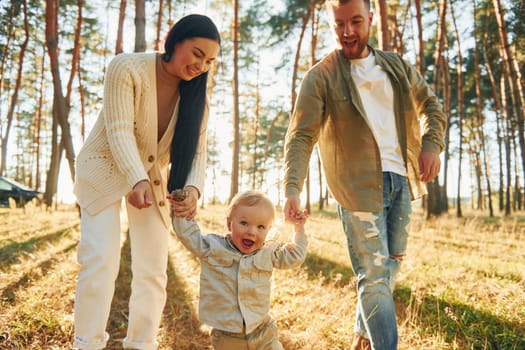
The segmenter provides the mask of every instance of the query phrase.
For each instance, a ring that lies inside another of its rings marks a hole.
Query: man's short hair
[[[330,11],[335,4],[337,6],[346,4],[353,0],[326,0],[326,8]],[[370,9],[371,8],[370,1],[371,0],[361,0],[364,2],[368,9]]]

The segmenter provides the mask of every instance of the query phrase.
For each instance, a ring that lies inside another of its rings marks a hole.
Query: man
[[[286,154],[285,185],[287,199],[284,209],[285,219],[293,221],[293,215],[300,209],[299,197],[305,178],[313,146],[318,143],[328,185],[332,194],[338,203],[338,211],[346,235],[351,263],[357,278],[357,290],[358,298],[353,349],[366,349],[385,350],[397,349],[397,324],[392,293],[397,271],[406,251],[407,233],[411,210],[411,200],[421,197],[425,192],[425,183],[436,177],[440,169],[439,153],[444,149],[443,137],[447,119],[437,98],[416,70],[394,53],[382,52],[367,45],[373,17],[369,0],[327,0],[327,8],[337,41],[337,48],[308,71],[303,80],[286,136],[285,149]]]

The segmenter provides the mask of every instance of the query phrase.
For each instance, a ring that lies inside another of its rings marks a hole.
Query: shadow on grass
[[[58,252],[52,257],[39,263],[37,266],[32,267],[30,271],[26,273],[18,279],[18,281],[12,283],[6,286],[3,291],[1,296],[2,300],[11,304],[16,304],[16,294],[18,290],[24,287],[28,284],[37,282],[41,278],[47,274],[47,272],[52,270],[55,268],[55,264],[60,262],[61,256],[60,258],[61,252],[65,254],[77,247],[77,241],[65,247],[62,251]]]
[[[65,235],[71,234],[71,228],[65,228],[56,232],[37,237],[32,237],[22,242],[13,241],[0,248],[0,271],[7,269],[21,256],[27,254],[31,254],[46,245],[60,241]]]
[[[450,302],[438,297],[429,295],[414,295],[409,287],[402,285],[397,285],[394,296],[397,305],[402,305],[404,312],[398,312],[399,323],[405,321],[407,317],[411,318],[411,323],[417,322],[416,326],[421,333],[438,334],[449,343],[458,342],[461,349],[486,350],[514,350],[525,349],[525,325],[514,322],[505,321],[489,313],[477,309],[469,305],[458,303]],[[408,316],[411,312],[417,315]]]
[[[352,269],[346,265],[343,265],[332,261],[313,253],[308,253],[304,263],[307,268],[308,277],[310,280],[315,279],[323,278],[325,283],[332,283],[338,286],[343,286],[348,284],[354,276]]]
[[[193,346],[190,344],[209,344],[209,335],[200,331],[200,323],[189,302],[190,299],[185,292],[185,283],[181,278],[177,277],[174,267],[169,258],[168,263],[167,272],[168,276],[167,287],[167,299],[162,318],[161,326],[168,335],[169,333],[169,339],[175,339],[190,345],[184,349],[206,349],[202,346]],[[115,287],[115,292],[112,303],[107,330],[110,336],[106,349],[122,349],[122,340],[126,335],[128,320],[128,304],[131,293],[131,257],[129,235],[126,235],[126,239],[121,250],[121,255],[120,268]],[[176,344],[161,344],[160,349],[183,349]]]
[[[408,322],[420,332],[434,335],[438,334],[448,343],[458,342],[460,349],[485,350],[518,350],[525,349],[525,324],[516,322],[505,321],[492,314],[476,309],[470,305],[451,302],[438,297],[421,293],[412,293],[410,287],[403,285],[398,285],[394,293],[394,297],[397,307],[398,323]],[[309,279],[323,279],[323,283],[330,284],[341,287],[355,281],[351,268],[311,253],[307,256],[305,263]]]

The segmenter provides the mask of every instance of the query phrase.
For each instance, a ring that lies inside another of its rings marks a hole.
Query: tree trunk
[[[463,139],[464,98],[463,89],[463,75],[462,66],[463,64],[461,48],[461,42],[458,30],[453,4],[451,4],[451,11],[454,27],[454,33],[458,47],[457,54],[458,61],[457,66],[457,93],[458,105],[457,109],[458,121],[458,170],[457,183],[456,206],[456,217],[462,217],[461,194],[462,168],[463,142],[462,137]],[[419,0],[415,1],[419,3]]]
[[[308,23],[311,16],[312,11],[315,5],[315,0],[311,0],[307,11],[302,18],[301,30],[299,35],[299,39],[297,43],[294,61],[292,77],[291,92],[291,112],[293,112],[297,95],[296,88],[297,80],[299,65],[300,53],[304,36],[306,29]]]
[[[157,14],[156,35],[154,51],[160,51],[162,50],[161,43],[162,43],[161,36],[162,27],[163,9],[163,0],[159,0],[158,14]]]
[[[45,62],[46,48],[45,43],[42,48],[41,72],[39,86],[39,95],[37,111],[36,116],[36,120],[35,141],[36,147],[35,154],[36,158],[35,165],[35,177],[36,179],[35,184],[35,188],[39,189],[41,185],[40,174],[40,158],[41,136],[42,114],[42,110],[44,102],[44,94],[45,72],[45,68],[44,70]]]
[[[498,29],[502,50],[503,65],[505,74],[509,82],[511,98],[515,115],[516,115],[517,120],[519,147],[521,151],[521,166],[524,179],[525,177],[525,141],[524,118],[524,111],[525,103],[520,80],[520,71],[516,70],[516,66],[508,41],[506,25],[503,9],[500,0],[493,0],[493,3],[496,14],[496,18],[498,25]]]
[[[115,51],[115,55],[117,55],[123,52],[122,44],[123,38],[123,28],[126,10],[126,6],[127,4],[126,0],[121,0],[120,3],[119,14],[118,25],[116,43]]]
[[[57,191],[58,177],[60,164],[60,160],[62,155],[62,148],[58,141],[58,124],[57,119],[54,115],[52,124],[51,153],[49,161],[50,162],[46,178],[46,186],[44,196],[44,202],[47,208],[52,207],[54,197]]]
[[[484,64],[486,69],[490,84],[496,111],[496,117],[497,139],[498,149],[499,189],[498,193],[499,203],[499,210],[503,211],[505,206],[504,203],[504,182],[503,159],[504,136],[503,135],[506,129],[502,117],[503,110],[501,98],[498,92],[498,86],[494,77],[494,73],[486,52],[487,43],[487,33],[484,33],[481,48],[484,59]]]
[[[239,162],[240,140],[240,133],[239,129],[240,125],[239,104],[238,60],[239,42],[239,0],[234,0],[234,7],[233,36],[233,79],[232,84],[233,92],[232,90],[233,98],[233,121],[234,135],[232,155],[232,167],[229,202],[239,192]]]
[[[15,3],[16,2],[12,1],[9,13],[9,18],[7,21],[8,25],[4,35],[5,40],[5,44],[3,45],[1,58],[0,65],[0,99],[1,99],[3,92],[4,81],[5,75],[4,75],[7,58],[9,54],[11,40],[14,36],[13,25],[14,19],[13,21],[15,7]],[[5,159],[1,158],[0,161],[0,176],[5,168],[6,167],[2,165],[5,164]],[[0,133],[0,147],[5,148],[3,147],[4,143],[2,141],[2,136]],[[0,102],[0,116],[2,115],[1,111],[2,105]]]
[[[401,19],[401,25],[398,18],[397,13],[402,11],[398,11],[400,4],[395,5],[394,10],[394,15],[392,16],[392,20],[394,27],[391,31],[394,33],[392,42],[389,46],[391,51],[392,50],[401,56],[404,54],[404,32],[407,25],[407,21],[410,10],[410,0],[406,6],[402,14]]]
[[[253,127],[253,135],[254,133],[253,142],[253,148],[252,159],[253,165],[252,184],[252,188],[256,188],[258,168],[257,166],[258,154],[258,135],[259,129],[260,107],[260,92],[259,73],[259,69],[260,57],[257,57],[255,64],[257,68],[257,75],[256,92],[254,116]]]
[[[86,130],[85,121],[86,112],[85,109],[85,96],[80,66],[80,62],[79,60],[77,69],[78,85],[79,83],[78,90],[80,99],[80,103],[81,125],[81,137],[82,143],[85,139],[85,128]]]
[[[377,12],[378,18],[377,30],[378,32],[377,36],[378,42],[378,46],[381,50],[386,51],[390,50],[388,30],[388,8],[386,0],[375,0],[375,8]]]
[[[418,31],[417,29],[418,35],[418,53],[416,57],[418,69],[421,74],[424,74],[426,69],[425,61],[424,48],[423,32],[422,17],[420,0],[414,0],[416,11],[416,20]]]
[[[70,75],[67,86],[66,91],[66,103],[69,107],[70,104],[72,88],[72,85],[78,69],[80,60],[80,43],[81,31],[83,19],[82,15],[83,5],[83,0],[77,0],[78,13],[76,27],[75,26],[74,44],[72,54],[71,68]]]
[[[62,92],[60,73],[60,67],[58,61],[58,11],[58,0],[46,0],[46,40],[53,82],[54,97],[53,100],[53,117],[57,119],[62,131],[61,135],[70,169],[71,178],[74,182],[75,176],[75,154],[72,139],[70,127],[68,119],[69,108]],[[49,195],[55,195],[53,193]]]
[[[18,103],[18,98],[22,81],[22,75],[25,56],[25,52],[27,48],[29,40],[29,26],[27,14],[27,5],[26,0],[22,0],[24,19],[24,40],[21,45],[19,55],[17,76],[15,82],[15,84],[8,109],[6,118],[7,122],[5,133],[1,143],[2,147],[2,160],[0,166],[0,175],[2,175],[7,167],[6,165],[7,159],[7,148],[15,109]]]
[[[145,52],[146,50],[145,26],[146,21],[145,16],[145,0],[135,0],[135,21],[134,19],[135,27],[135,47],[134,52]]]
[[[477,140],[473,142],[477,143],[471,148],[470,152],[472,159],[473,167],[475,176],[476,184],[477,197],[477,201],[475,209],[482,210],[483,208],[483,199],[482,182],[481,178],[482,178],[481,164],[480,157],[479,153],[480,153],[479,141]],[[475,130],[472,130],[472,137],[476,138],[479,136]]]
[[[479,66],[479,57],[477,41],[478,37],[476,27],[476,21],[474,21],[474,64],[475,86],[477,105],[476,109],[477,113],[478,125],[478,130],[480,138],[481,145],[481,150],[483,154],[483,159],[482,159],[485,175],[487,196],[488,198],[489,213],[490,217],[494,216],[492,200],[492,193],[490,179],[490,175],[489,171],[487,150],[485,140],[484,124],[484,120],[482,108],[483,104],[481,93],[481,88],[480,84],[481,76]]]

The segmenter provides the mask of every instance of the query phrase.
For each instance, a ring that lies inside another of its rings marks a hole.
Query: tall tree
[[[35,156],[36,161],[35,162],[35,188],[40,188],[41,184],[40,170],[41,154],[40,150],[42,146],[41,143],[42,117],[42,110],[44,102],[44,93],[45,71],[44,67],[45,65],[45,52],[46,48],[45,43],[42,47],[42,55],[40,68],[41,70],[38,93],[38,100],[36,117],[35,140],[36,145]]]
[[[63,94],[60,73],[58,46],[59,37],[58,34],[58,0],[46,0],[46,43],[50,60],[50,65],[53,82],[53,118],[61,128],[61,140],[59,148],[52,148],[51,161],[46,181],[45,202],[49,207],[52,203],[52,198],[56,194],[61,150],[65,149],[66,157],[68,161],[71,178],[74,182],[75,174],[75,154],[72,140],[72,136],[68,118],[69,112],[69,102]],[[76,21],[81,21],[81,8],[79,8],[79,17]],[[75,61],[71,63],[75,66],[79,63]],[[82,0],[78,3],[82,6]]]
[[[120,0],[119,13],[116,44],[115,49],[115,55],[117,55],[123,52],[123,48],[122,44],[123,38],[123,29],[126,11],[127,1],[125,0]]]
[[[232,82],[233,106],[233,134],[232,165],[229,202],[238,193],[239,187],[239,164],[240,142],[240,134],[239,129],[240,125],[239,100],[238,62],[239,42],[239,0],[234,0],[234,14],[232,30],[233,46],[233,78]]]
[[[10,49],[10,45],[12,40],[14,36],[14,26],[15,10],[16,6],[14,1],[12,1],[10,8],[5,20],[0,23],[0,25],[7,24],[7,29],[4,34],[5,42],[1,49],[0,72],[0,99],[2,96],[5,78],[5,73],[6,64]],[[0,146],[4,147],[3,144],[0,138]],[[0,116],[1,112],[2,105],[0,102]],[[0,122],[0,132],[2,129],[2,125]],[[0,159],[0,160],[4,165],[3,159]],[[2,171],[0,169],[0,175],[2,175]]]
[[[462,175],[463,144],[463,129],[464,107],[464,99],[463,86],[464,82],[463,73],[463,58],[461,48],[461,41],[457,24],[453,3],[451,3],[451,15],[453,22],[454,30],[457,46],[457,67],[456,71],[457,75],[457,98],[458,138],[458,171],[457,182],[456,205],[456,217],[462,217],[461,189]]]
[[[378,46],[381,50],[388,51],[390,50],[389,34],[388,27],[388,8],[386,0],[375,0],[375,7],[378,18],[377,30]]]
[[[135,27],[135,47],[134,52],[145,52],[147,47],[146,43],[145,28],[146,23],[145,10],[145,0],[135,0],[135,21],[134,19]]]
[[[20,91],[25,54],[29,40],[29,29],[27,13],[27,4],[26,0],[22,0],[24,31],[24,39],[21,45],[19,54],[18,55],[18,69],[15,84],[6,117],[7,123],[4,136],[1,139],[0,145],[2,146],[2,150],[0,168],[0,175],[3,175],[6,166],[8,142],[14,114],[18,102],[18,98]]]
[[[504,70],[506,76],[509,83],[510,91],[510,95],[513,107],[517,120],[519,148],[521,151],[521,166],[523,174],[523,178],[525,179],[525,138],[524,115],[525,102],[524,100],[522,83],[520,80],[521,75],[520,71],[516,69],[516,64],[514,61],[514,56],[511,51],[511,47],[509,43],[504,11],[500,0],[493,0],[493,4],[496,14],[496,18],[498,26],[498,31],[502,49],[502,54]]]
[[[315,1],[311,0],[308,4],[305,11],[301,14],[301,29],[299,35],[299,39],[297,43],[293,68],[291,91],[291,111],[293,111],[297,94],[296,90],[298,73],[299,60],[301,56],[301,50],[305,32],[312,13],[315,5]]]
[[[504,140],[503,134],[506,130],[502,114],[502,104],[499,92],[499,87],[496,81],[490,60],[488,58],[486,47],[487,34],[484,32],[481,48],[484,59],[484,64],[490,84],[492,92],[492,97],[494,101],[496,116],[497,139],[498,149],[499,191],[499,210],[503,211],[505,207],[504,192],[505,187],[503,165],[504,160],[503,156]]]
[[[161,42],[162,44],[161,35],[162,28],[163,8],[164,0],[159,0],[159,3],[157,17],[156,30],[155,45],[154,50],[159,51],[161,51]]]
[[[489,212],[490,218],[494,216],[492,200],[492,194],[488,161],[487,149],[485,139],[483,108],[483,103],[481,94],[481,80],[478,44],[476,39],[474,42],[474,69],[476,97],[476,106],[478,126],[478,134],[479,132],[481,150],[483,155],[483,164],[485,176],[487,196],[489,208]],[[476,23],[474,20],[474,28],[473,30],[475,38],[479,38]],[[474,0],[474,9],[476,8]],[[474,18],[476,17],[474,12]]]
[[[416,58],[417,66],[420,73],[424,74],[426,69],[425,60],[424,46],[423,33],[422,16],[421,7],[421,0],[414,0],[414,4],[416,9],[417,36],[418,46],[418,52]]]

